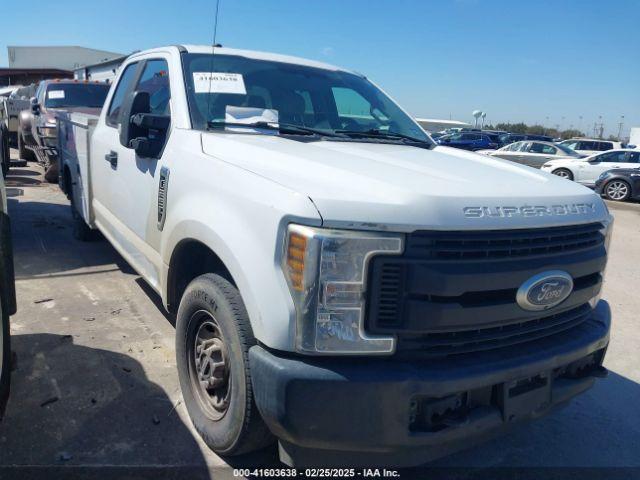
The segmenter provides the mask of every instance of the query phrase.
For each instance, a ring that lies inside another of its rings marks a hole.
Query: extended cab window
[[[133,81],[134,80],[138,65],[137,63],[132,63],[127,66],[121,76],[113,96],[111,102],[106,118],[106,123],[112,126],[117,126],[120,122],[120,111],[125,98],[126,93],[128,92]]]
[[[149,93],[150,99],[150,113],[155,114],[169,114],[170,90],[168,72],[168,66],[166,60],[156,59],[158,60],[150,60],[146,62],[142,75],[135,89],[137,91],[143,91]]]

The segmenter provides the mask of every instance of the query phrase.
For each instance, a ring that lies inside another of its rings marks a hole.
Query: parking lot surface
[[[207,449],[192,428],[182,402],[175,366],[173,318],[163,313],[159,298],[105,240],[83,243],[73,240],[68,202],[57,186],[44,183],[41,170],[31,164],[12,170],[6,182],[14,242],[18,312],[12,319],[12,346],[16,355],[11,395],[5,419],[0,426],[0,465],[64,466],[174,468],[178,472],[213,472],[228,464]],[[611,374],[564,409],[476,448],[436,461],[433,466],[458,467],[577,466],[586,467],[640,466],[640,330],[638,326],[640,270],[640,204],[610,205],[616,221],[604,295],[611,304],[614,317],[612,338],[605,364]],[[277,465],[275,448],[254,456],[233,461],[233,466]]]

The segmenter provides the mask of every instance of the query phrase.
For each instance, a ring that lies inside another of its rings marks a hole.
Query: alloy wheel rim
[[[569,177],[569,176],[568,172],[564,171],[565,170],[561,170],[557,172],[556,171],[556,175],[562,178],[564,178],[568,179]]]
[[[628,189],[627,185],[622,182],[613,182],[607,186],[607,196],[614,200],[621,200],[625,198],[628,193]]]
[[[192,354],[190,359],[192,372],[191,379],[193,389],[203,409],[211,419],[218,420],[225,415],[229,405],[231,386],[231,379],[229,370],[228,351],[217,320],[208,312],[203,310],[195,313],[192,318],[198,326],[194,337]]]

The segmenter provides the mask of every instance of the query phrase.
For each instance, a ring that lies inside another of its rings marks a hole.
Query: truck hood
[[[403,145],[356,142],[316,141],[306,142],[270,135],[202,133],[202,152],[269,179],[309,197],[320,213],[324,225],[346,228],[366,228],[378,230],[411,231],[418,228],[441,229],[490,229],[517,228],[584,223],[609,217],[604,202],[588,188],[544,172],[503,160],[447,147],[437,147],[432,150]]]

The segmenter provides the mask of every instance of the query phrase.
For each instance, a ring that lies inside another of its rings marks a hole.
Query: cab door
[[[606,171],[616,168],[623,168],[625,163],[626,155],[626,151],[610,151],[591,157],[587,162],[580,162],[580,165],[576,173],[575,180],[586,185],[594,185],[599,176]]]
[[[94,173],[95,194],[94,204],[97,223],[106,231],[110,241],[114,244],[138,272],[153,286],[157,288],[161,264],[159,249],[160,236],[157,224],[158,191],[162,168],[166,162],[162,152],[158,158],[151,158],[138,155],[134,149],[121,145],[119,134],[121,123],[129,120],[121,117],[134,91],[143,91],[149,93],[151,114],[171,114],[171,92],[169,78],[168,58],[159,55],[142,60],[136,65],[130,64],[131,72],[124,71],[106,115],[103,131],[94,133],[94,149],[92,162],[100,166]],[[170,138],[170,127],[165,138]]]

